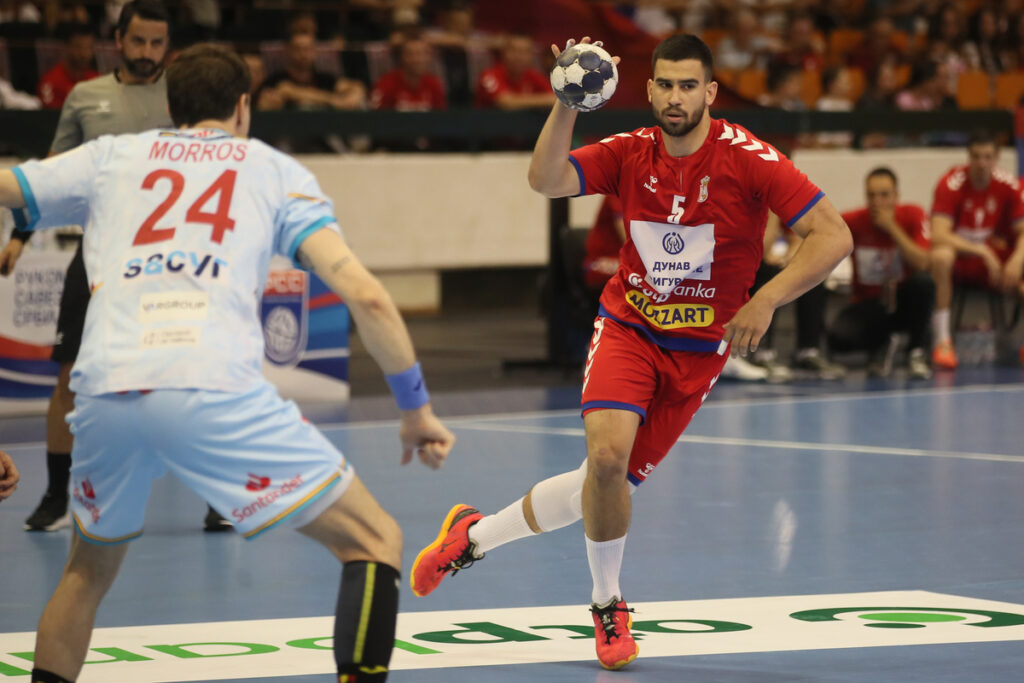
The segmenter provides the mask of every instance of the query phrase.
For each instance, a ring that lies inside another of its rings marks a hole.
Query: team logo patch
[[[678,233],[671,232],[666,234],[662,241],[662,245],[666,252],[672,255],[680,254],[685,249],[685,243]]]
[[[305,272],[297,270],[271,271],[261,303],[261,316],[265,346],[265,355],[273,364],[290,367],[298,363],[306,347],[308,336],[308,280]]]

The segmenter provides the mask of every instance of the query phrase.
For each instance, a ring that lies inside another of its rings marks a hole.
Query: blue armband
[[[395,399],[399,409],[403,411],[416,409],[429,402],[429,397],[422,374],[421,366],[418,362],[406,371],[385,377]]]

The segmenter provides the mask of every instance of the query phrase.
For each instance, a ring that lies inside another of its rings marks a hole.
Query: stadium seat
[[[986,109],[992,107],[992,98],[991,79],[987,73],[979,70],[971,70],[960,74],[957,83],[957,92],[956,97],[959,108],[964,109]]]
[[[748,99],[755,100],[766,91],[767,72],[762,69],[745,69],[739,72],[735,85],[737,92]]]
[[[701,38],[708,46],[714,52],[719,42],[728,35],[728,31],[724,29],[714,28],[708,28],[701,32]]]
[[[715,80],[724,85],[730,87],[735,87],[738,79],[738,71],[731,69],[716,69],[714,75]]]
[[[840,65],[844,63],[850,52],[862,43],[864,36],[864,32],[858,29],[840,27],[832,31],[828,38],[828,47],[827,54],[829,63],[835,65]]]
[[[850,97],[854,102],[858,101],[865,91],[866,85],[866,78],[862,69],[851,67],[847,69],[851,83],[851,92]]]
[[[801,98],[808,108],[813,109],[815,105],[822,93],[822,86],[821,73],[816,70],[802,70]]]
[[[1000,108],[1013,109],[1017,107],[1024,92],[1024,72],[1016,71],[997,74],[996,80],[996,106]]]

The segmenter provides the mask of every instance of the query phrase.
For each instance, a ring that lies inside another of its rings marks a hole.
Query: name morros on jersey
[[[620,269],[607,283],[601,297],[601,314],[635,327],[664,348],[695,351],[716,351],[724,331],[722,327],[748,299],[748,293],[761,260],[763,233],[770,209],[790,227],[818,202],[824,194],[783,155],[744,128],[713,118],[708,135],[701,147],[688,157],[671,157],[665,150],[661,128],[643,128],[615,135],[573,151],[569,156],[579,175],[581,194],[609,194],[619,196],[628,238],[620,253]]]

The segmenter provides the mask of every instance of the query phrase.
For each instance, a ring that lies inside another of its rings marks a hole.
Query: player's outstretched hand
[[[400,429],[400,435],[403,450],[401,464],[405,465],[412,461],[414,452],[423,464],[433,469],[440,469],[455,442],[455,437],[433,413],[431,407],[427,404],[415,410],[403,411]]]
[[[0,253],[0,275],[7,277],[14,269],[15,265],[21,254],[24,246],[22,241],[18,239],[11,239]]]
[[[6,498],[13,493],[16,488],[20,478],[18,471],[9,455],[0,450],[0,501]]]
[[[555,44],[551,44],[551,49],[554,56],[556,58],[564,51]],[[578,42],[574,39],[569,39],[566,44],[564,49],[568,49]],[[591,38],[587,36],[578,41],[580,44],[587,43],[592,43]],[[613,56],[612,60],[617,66],[622,59],[618,56]],[[603,41],[593,41],[593,44],[599,47],[603,47]]]
[[[722,339],[731,345],[731,356],[743,356],[756,351],[761,340],[771,323],[774,311],[773,306],[763,303],[756,295],[740,308],[732,319],[724,325],[725,332]]]

